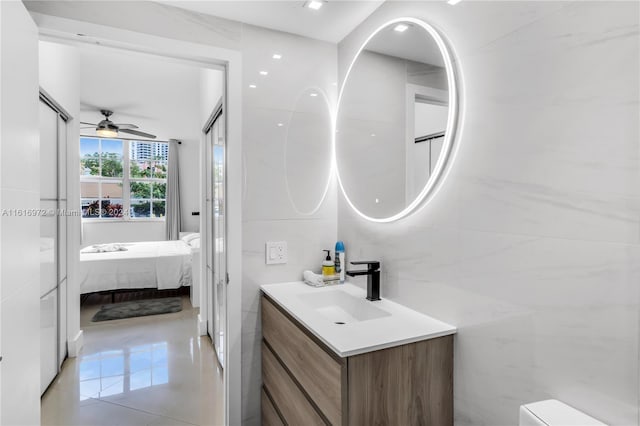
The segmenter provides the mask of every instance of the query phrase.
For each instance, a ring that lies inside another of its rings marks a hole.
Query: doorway
[[[215,205],[211,205],[211,215],[207,214],[203,204],[200,209],[206,221],[211,224],[211,233],[203,233],[203,246],[218,239],[224,247],[222,254],[223,258],[211,259],[209,263],[212,271],[217,271],[218,283],[223,276],[223,282],[238,283],[228,294],[226,288],[218,286],[218,292],[210,291],[212,309],[217,304],[224,306],[217,312],[223,312],[222,316],[211,320],[211,329],[212,339],[216,346],[216,356],[222,360],[238,360],[225,363],[224,376],[225,423],[233,423],[240,418],[240,289],[241,278],[240,257],[241,201],[239,197],[227,198],[224,190],[217,193],[218,212],[231,210],[236,213],[231,221],[226,214],[215,218]],[[236,100],[227,117],[218,123],[217,132],[223,134],[225,165],[235,165],[223,181],[217,180],[212,186],[224,187],[227,183],[241,188],[241,174],[240,121],[240,91],[239,53],[172,40],[165,40],[160,47],[155,37],[141,35],[123,46],[129,35],[114,28],[100,43],[102,48],[133,53],[151,54],[171,61],[223,68],[225,76],[226,93],[233,94]],[[74,46],[85,45],[90,42],[78,41],[73,32],[65,33],[57,32],[48,35],[45,28],[41,32],[46,40]],[[236,321],[225,321],[227,312],[231,312]],[[205,317],[209,315],[203,302],[201,312]],[[233,148],[227,149],[226,141],[233,141]],[[226,136],[228,128],[234,137]],[[224,235],[220,235],[220,229],[224,229]],[[201,291],[206,281],[202,280]],[[229,265],[224,268],[215,265]],[[209,174],[208,179],[216,179]],[[218,237],[214,237],[216,227]],[[237,195],[242,191],[234,191]],[[79,314],[72,315],[77,318]],[[229,72],[233,68],[235,72]]]

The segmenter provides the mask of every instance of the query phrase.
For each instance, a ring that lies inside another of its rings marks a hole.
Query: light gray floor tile
[[[93,305],[82,307],[81,320],[85,341],[81,356],[65,361],[61,372],[42,399],[42,425],[81,425],[85,426],[118,425],[182,426],[187,425],[221,425],[223,421],[223,392],[222,371],[217,362],[210,339],[198,336],[196,328],[197,309],[191,307],[186,296],[183,300],[183,311],[178,313],[95,323],[89,320],[100,306]]]

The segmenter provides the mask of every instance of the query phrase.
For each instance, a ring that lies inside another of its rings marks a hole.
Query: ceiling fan
[[[146,138],[155,139],[156,135],[151,134],[137,130],[139,126],[132,124],[113,123],[109,118],[113,113],[113,111],[105,109],[101,109],[100,112],[105,118],[97,124],[85,122],[81,122],[82,125],[92,126],[90,127],[82,127],[82,129],[94,128],[98,136],[105,137],[116,137],[120,132],[134,135]]]

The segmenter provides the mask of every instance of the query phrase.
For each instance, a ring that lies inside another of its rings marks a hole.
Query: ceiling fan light
[[[107,128],[100,128],[96,130],[96,134],[101,137],[108,137],[106,138],[114,137],[118,136],[118,132],[117,129]]]
[[[394,27],[394,31],[401,33],[405,31],[409,28],[409,25],[401,23],[399,23]]]
[[[304,3],[304,6],[310,9],[314,10],[318,10],[323,6],[324,0],[309,0]]]

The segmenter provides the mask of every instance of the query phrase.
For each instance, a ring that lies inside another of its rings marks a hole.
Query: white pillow
[[[189,243],[188,243],[191,247],[192,248],[200,248],[200,238],[196,238],[198,239],[194,239]]]
[[[200,234],[198,233],[191,233],[182,237],[181,240],[188,244],[190,244],[191,241],[197,238],[199,239],[200,238]]]

